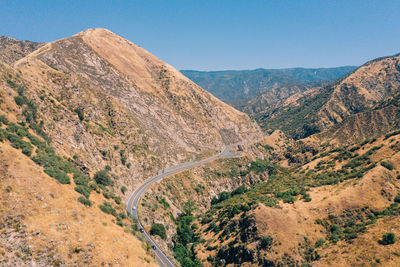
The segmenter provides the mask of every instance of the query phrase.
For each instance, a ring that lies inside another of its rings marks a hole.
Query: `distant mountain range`
[[[326,68],[298,68],[276,69],[261,69],[233,71],[206,71],[184,70],[181,71],[184,75],[217,97],[226,102],[233,104],[237,102],[249,100],[259,95],[281,87],[289,87],[294,85],[301,86],[336,80],[348,74],[357,68],[356,66],[342,66],[344,67]]]

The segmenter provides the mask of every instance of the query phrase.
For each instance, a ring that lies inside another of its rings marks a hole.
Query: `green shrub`
[[[255,159],[257,160],[250,163],[249,171],[252,171],[257,174],[262,173],[267,171],[269,175],[275,174],[276,172],[276,168],[268,162],[265,160],[259,159]]]
[[[161,198],[159,201],[159,203],[163,205],[163,207],[165,210],[169,208],[170,207],[169,203],[164,199],[166,198]]]
[[[106,186],[114,184],[113,183],[109,176],[107,171],[106,170],[102,170],[97,172],[96,172],[94,176],[94,179],[98,185],[99,184]]]
[[[113,198],[116,204],[119,204],[117,205],[121,204],[121,198],[117,196],[113,196]]]
[[[381,240],[379,240],[379,244],[386,245],[394,244],[396,241],[395,234],[391,232],[390,232],[383,234],[383,235]]]
[[[89,206],[89,208],[92,204],[92,202],[88,199],[82,196],[80,196],[79,198],[78,196],[78,201],[86,206]]]
[[[18,106],[22,106],[28,102],[28,99],[24,96],[15,96],[14,99],[16,103]]]
[[[32,144],[38,148],[38,149],[43,150],[45,149],[46,145],[46,143],[41,141],[40,139],[35,136],[30,134],[29,132],[27,135],[27,136],[29,139],[31,143]]]
[[[116,212],[115,210],[109,202],[104,201],[103,204],[99,205],[99,208],[104,212],[108,214],[112,214],[112,215],[116,216]]]
[[[325,242],[325,239],[321,238],[317,240],[315,244],[315,248],[316,246],[317,248],[322,246]]]
[[[82,121],[84,120],[84,115],[82,110],[77,108],[78,109],[74,109],[74,111],[78,116],[79,120]]]
[[[127,189],[127,187],[126,186],[122,186],[121,189],[121,193],[124,194],[126,193]]]
[[[400,130],[397,130],[395,131],[385,135],[385,140],[393,136],[398,135],[400,134]]]
[[[8,119],[3,115],[0,115],[0,122],[1,122],[6,125],[10,124],[9,123]]]
[[[44,170],[45,173],[52,177],[56,179],[62,184],[70,184],[70,179],[66,173],[56,168],[52,167],[46,167]]]
[[[161,238],[165,240],[166,238],[166,234],[165,229],[163,224],[157,223],[153,223],[151,227],[150,232],[151,235],[157,235],[161,237]]]
[[[396,203],[400,203],[400,195],[397,195],[394,199],[394,200]]]
[[[265,249],[269,250],[271,247],[273,243],[273,238],[271,236],[267,236],[265,237],[261,237],[260,242],[260,247],[261,249]]]
[[[394,169],[394,165],[390,162],[384,161],[383,160],[380,164],[384,167],[389,170],[393,170]]]
[[[370,141],[369,137],[368,139],[366,139],[359,144],[362,146],[363,146],[369,143]]]
[[[75,187],[75,191],[76,191],[81,194],[87,198],[89,198],[91,190],[89,187],[82,185],[78,185]]]
[[[1,142],[6,139],[6,134],[5,130],[4,130],[0,128],[0,142]]]
[[[90,179],[89,177],[80,172],[74,172],[74,174],[73,178],[75,182],[76,185],[88,186],[88,183]]]

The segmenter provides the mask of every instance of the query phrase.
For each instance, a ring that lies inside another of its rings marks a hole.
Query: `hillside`
[[[68,38],[46,44],[12,64],[0,64],[0,119],[1,159],[7,172],[1,173],[2,202],[7,202],[2,212],[8,212],[11,217],[3,216],[0,226],[4,229],[1,242],[3,262],[19,264],[33,262],[39,266],[63,264],[70,265],[107,265],[134,266],[139,263],[151,267],[155,261],[151,247],[140,241],[142,237],[138,230],[137,222],[126,215],[124,200],[143,180],[154,174],[160,169],[180,162],[208,156],[218,151],[225,145],[242,140],[262,137],[261,128],[246,115],[225,104],[193,83],[179,72],[138,46],[107,30],[101,29],[91,29]],[[20,157],[22,166],[17,165]],[[59,212],[65,209],[71,213]]]
[[[338,147],[333,144],[325,143],[313,148],[300,141],[294,142],[277,132],[252,147],[253,152],[265,158],[245,157],[215,162],[168,178],[160,184],[154,185],[142,202],[141,211],[149,228],[156,223],[166,225],[166,241],[178,262],[196,262],[206,266],[228,266],[235,264],[250,266],[366,266],[380,264],[384,266],[397,266],[400,261],[398,254],[399,242],[392,245],[382,244],[382,235],[392,231],[397,238],[400,234],[400,226],[398,222],[400,195],[399,173],[400,167],[400,132],[396,131],[374,139],[368,139],[356,144]],[[159,243],[165,242],[161,237],[155,236]]]
[[[347,76],[334,84],[313,88],[290,98],[281,105],[265,113],[261,112],[253,116],[261,123],[263,128],[281,129],[296,139],[303,138],[315,133],[322,132],[319,136],[335,136],[342,141],[350,139],[354,141],[381,134],[398,128],[400,124],[399,120],[400,70],[400,56],[396,56],[381,58],[368,62]]]
[[[214,71],[206,72],[187,70],[180,71],[190,79],[217,97],[226,102],[236,104],[236,103],[249,100],[263,93],[268,93],[279,90],[281,86],[289,89],[293,86],[299,89],[303,86],[313,83],[335,80],[348,74],[356,68],[352,66],[346,66],[344,67],[311,69],[303,68],[277,69],[263,69],[236,71]]]
[[[123,183],[128,186],[141,181],[145,175],[153,174],[161,167],[190,159],[195,155],[217,151],[225,144],[232,143],[242,139],[260,136],[260,131],[257,125],[244,114],[223,103],[190,81],[170,66],[134,44],[106,30],[94,29],[48,44],[16,63],[15,67],[27,81],[27,86],[38,104],[39,113],[50,119],[44,120],[44,127],[48,135],[64,150],[72,155],[76,154],[89,169],[102,169],[108,164],[117,172]]]
[[[29,41],[22,41],[18,40],[8,37],[4,36],[0,36],[0,61],[9,64],[11,64],[15,62],[29,54],[40,47],[44,45],[44,43],[33,42]]]
[[[310,84],[296,84],[274,88],[267,92],[261,94],[245,102],[240,102],[236,104],[237,108],[252,117],[258,118],[262,116],[270,115],[274,110],[278,109],[284,105],[288,101],[292,101],[291,99],[295,98],[305,92],[311,89],[316,87],[315,83]]]

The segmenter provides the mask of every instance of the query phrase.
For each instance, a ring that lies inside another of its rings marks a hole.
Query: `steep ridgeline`
[[[42,266],[57,265],[86,265],[155,266],[155,259],[151,247],[141,243],[137,222],[126,214],[123,198],[145,179],[155,174],[158,170],[177,163],[214,154],[225,145],[242,140],[260,139],[262,133],[258,125],[247,116],[222,102],[189,80],[176,70],[138,46],[107,30],[101,29],[91,29],[68,38],[46,44],[12,64],[0,64],[0,181],[0,202],[5,203],[0,220],[0,250],[3,256],[0,260],[0,265],[20,266],[25,264]]]
[[[223,145],[250,138],[258,138],[261,134],[259,127],[244,114],[225,104],[192,82],[175,69],[136,45],[107,30],[101,29],[90,29],[72,37],[47,44],[14,65],[21,72],[38,103],[39,113],[43,114],[45,131],[60,147],[71,155],[75,154],[85,167],[95,171],[108,165],[112,166],[127,186],[142,181],[143,177],[154,173],[162,167],[191,159],[195,154],[210,153],[220,149]]]
[[[331,80],[335,80],[353,71],[357,67],[349,66],[344,67],[311,69],[301,68],[279,69],[262,69],[238,71],[216,71],[206,72],[187,70],[180,71],[187,77],[222,100],[235,104],[238,102],[247,101],[263,93],[271,92],[283,86],[291,90],[292,86],[302,89],[302,86],[313,83],[317,83]]]
[[[5,62],[3,63],[11,64],[16,61],[24,57],[35,50],[44,45],[44,43],[35,42],[27,41],[22,41],[18,40],[8,37],[4,36],[0,36],[0,61]]]
[[[355,140],[382,134],[400,127],[399,105],[400,89],[400,55],[379,58],[365,64],[343,79],[334,84],[310,89],[302,94],[294,95],[280,106],[266,114],[260,113],[255,116],[264,128],[280,128],[292,137],[299,139],[321,132],[319,136],[334,137],[343,142],[349,138]]]

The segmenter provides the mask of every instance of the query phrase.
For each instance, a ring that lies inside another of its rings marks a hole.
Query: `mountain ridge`
[[[30,246],[30,255],[21,260],[16,255],[7,253],[6,259],[12,262],[24,262],[38,257],[41,265],[53,253],[55,261],[61,264],[73,264],[80,257],[88,264],[111,264],[131,266],[136,262],[153,267],[155,260],[150,246],[140,243],[140,235],[137,222],[126,215],[124,201],[132,191],[148,177],[154,176],[159,170],[183,162],[216,154],[223,146],[237,141],[259,137],[263,135],[258,125],[245,114],[225,104],[192,82],[170,66],[136,45],[105,29],[89,29],[73,36],[48,43],[10,64],[0,63],[0,140],[4,151],[12,150],[16,153],[1,153],[7,162],[13,161],[7,156],[18,154],[33,170],[43,174],[30,180],[40,179],[41,191],[57,196],[57,205],[63,200],[58,193],[69,197],[64,200],[77,199],[70,206],[83,212],[88,220],[95,215],[98,228],[88,225],[75,223],[81,215],[63,217],[57,213],[52,219],[66,235],[71,233],[66,227],[78,232],[77,238],[65,241],[50,227],[46,217],[36,222],[41,236],[57,240],[58,247],[47,251],[44,242],[33,243],[24,237],[19,241]],[[31,215],[29,209],[19,209],[15,212],[26,217],[20,223],[31,224],[32,216],[44,214],[41,209]],[[131,237],[133,248],[114,253],[100,246],[114,248],[124,246]],[[11,193],[5,196],[16,195],[15,203],[30,202],[30,195]],[[102,227],[108,227],[101,241],[85,233],[101,231]],[[29,192],[29,182],[12,185],[13,190]],[[42,199],[52,213],[57,207],[50,204],[52,197]],[[8,237],[0,240],[1,248],[8,248]],[[0,226],[8,224],[0,217]],[[29,178],[30,172],[26,171],[25,176]]]
[[[192,80],[224,101],[235,103],[235,101],[246,101],[258,95],[283,86],[288,86],[292,84],[305,85],[315,82],[334,80],[348,73],[357,67],[352,66],[342,66],[344,67],[326,68],[297,68],[275,69],[265,69],[261,68],[252,70],[224,71],[204,71],[182,70],[181,72]]]

